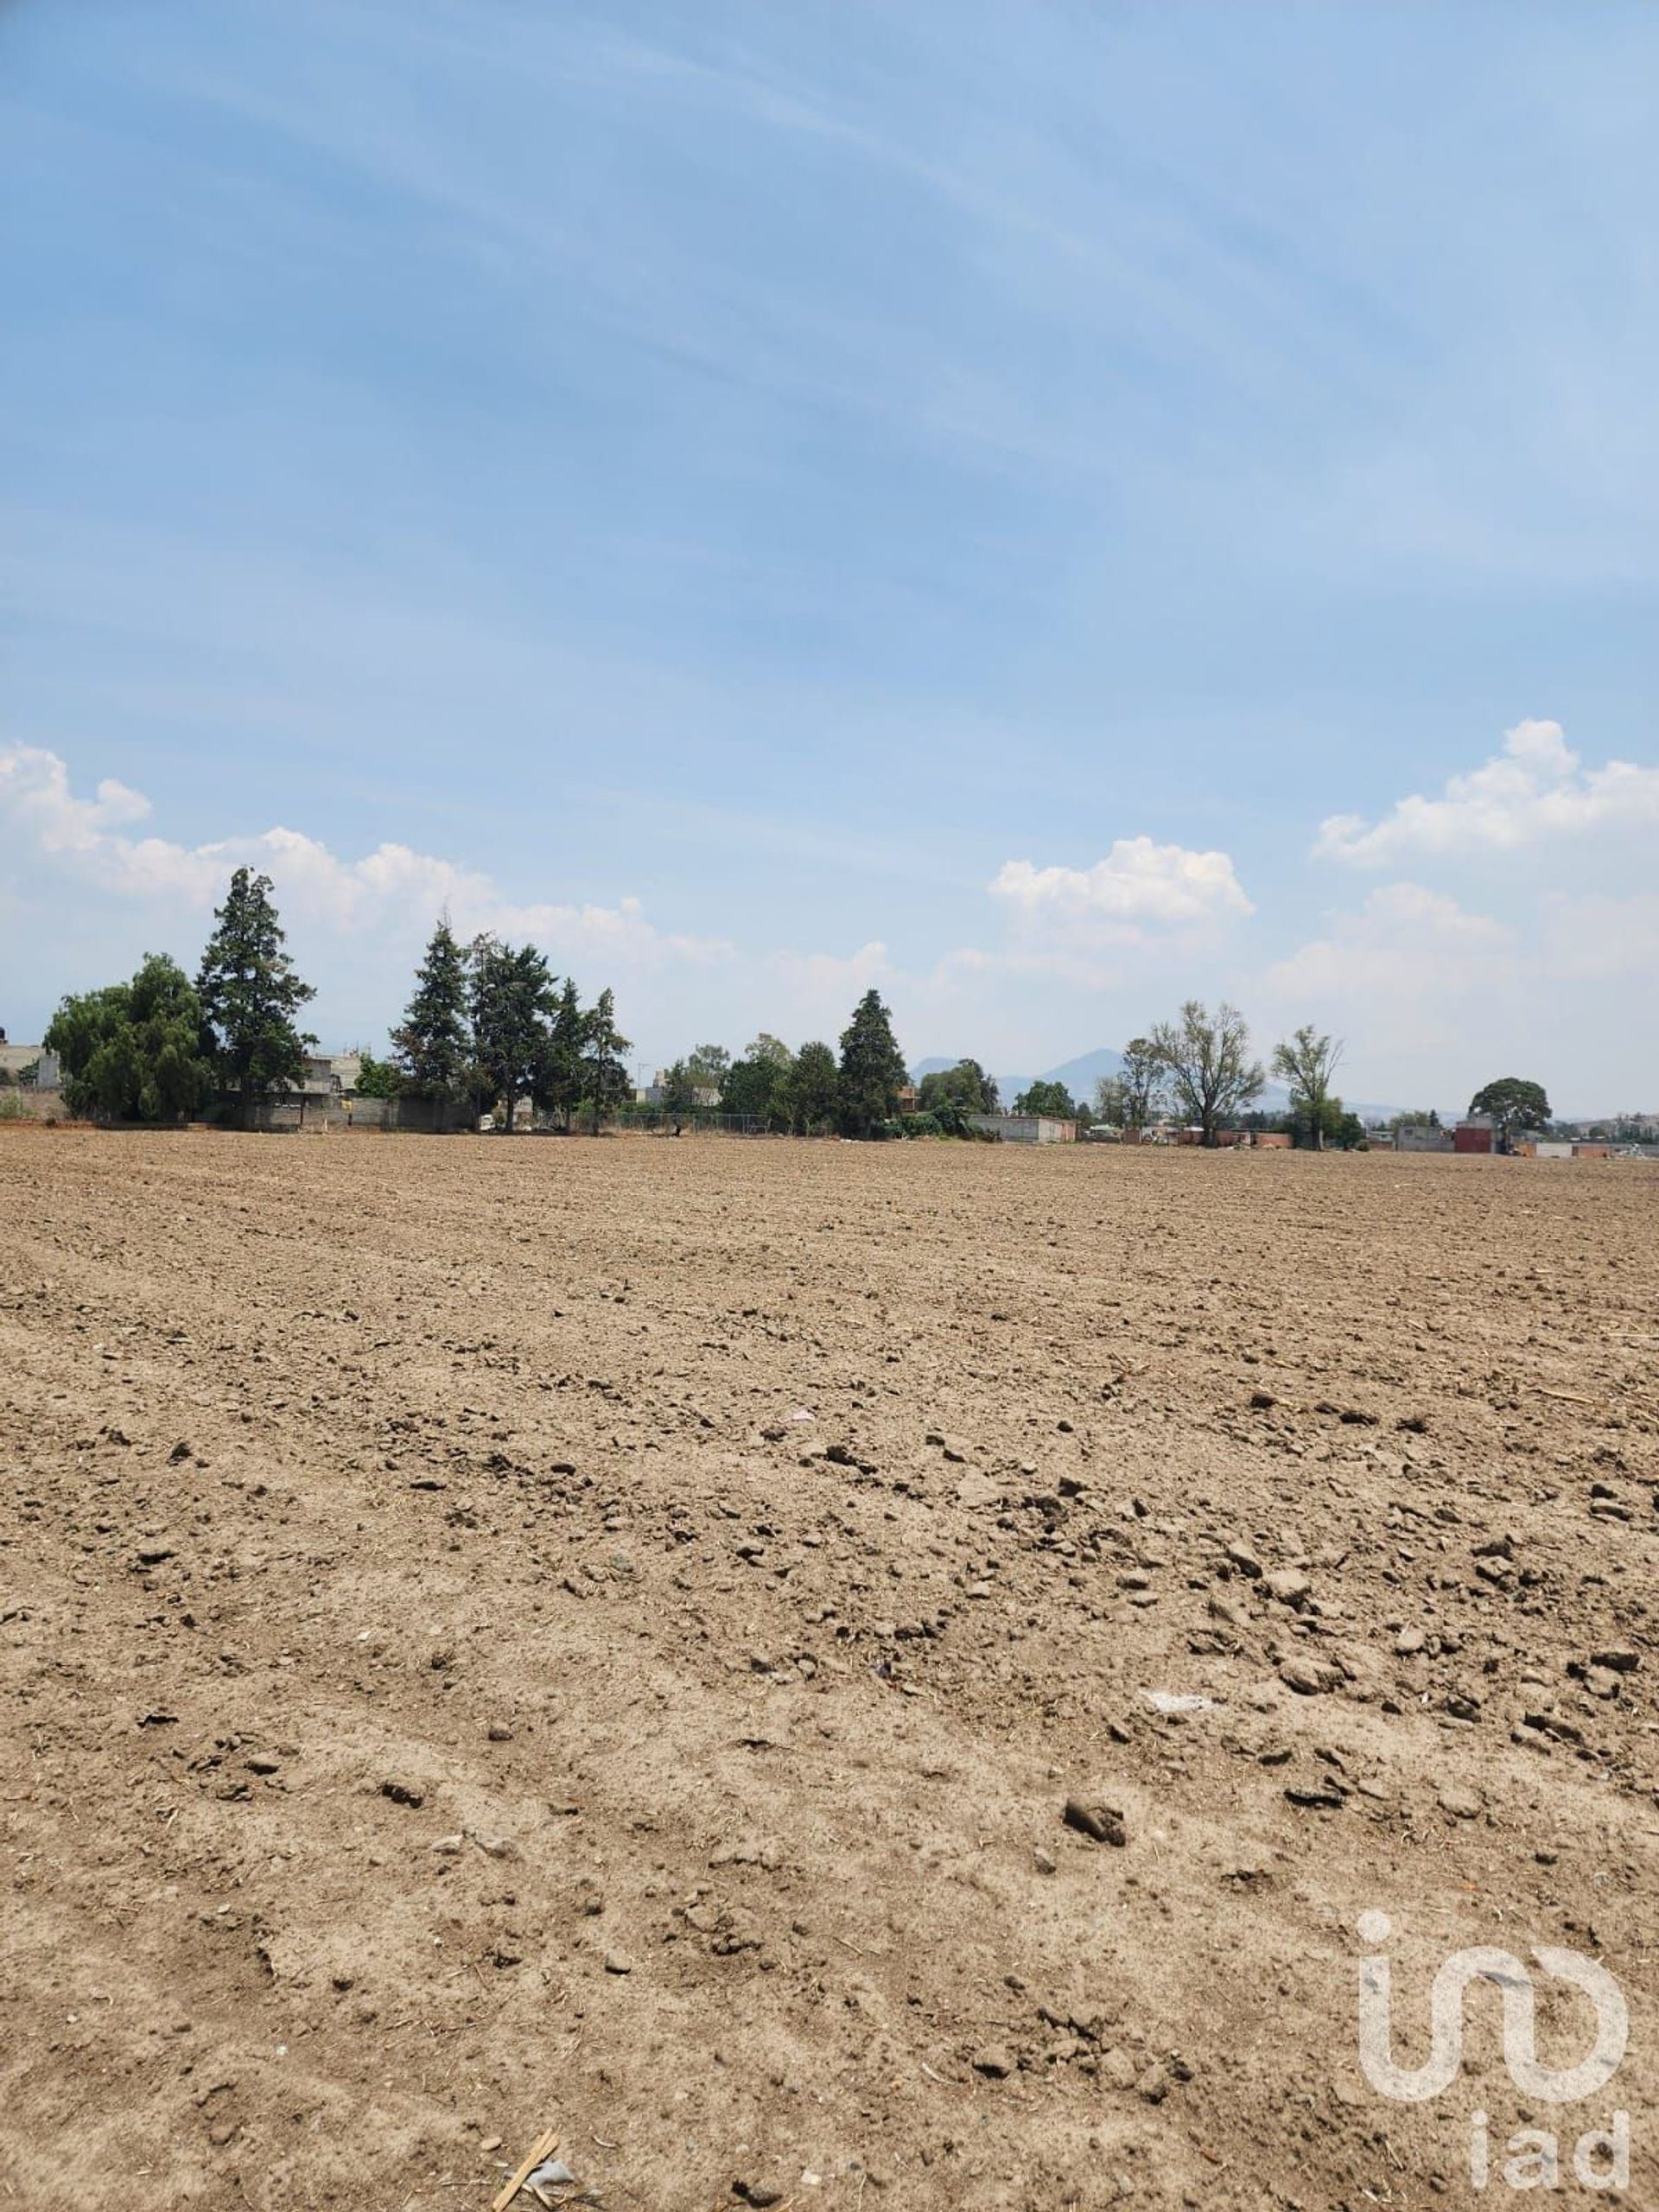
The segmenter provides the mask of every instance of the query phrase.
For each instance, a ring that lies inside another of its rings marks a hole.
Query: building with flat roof
[[[967,1118],[973,1128],[1005,1141],[1041,1144],[1074,1142],[1077,1136],[1077,1122],[1055,1116],[1000,1114],[970,1114]]]

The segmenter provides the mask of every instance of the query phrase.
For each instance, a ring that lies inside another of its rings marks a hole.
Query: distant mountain
[[[1121,1052],[1103,1046],[1045,1071],[1040,1080],[1062,1082],[1072,1097],[1092,1105],[1096,1084],[1099,1079],[1120,1075],[1124,1064]]]

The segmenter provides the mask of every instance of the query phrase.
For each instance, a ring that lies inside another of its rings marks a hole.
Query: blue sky
[[[1649,1006],[1659,938],[1651,859],[1659,818],[1659,15],[1647,6],[905,5],[463,5],[19,0],[0,16],[0,1022],[35,1034],[60,993],[123,973],[151,945],[194,961],[219,881],[244,857],[270,868],[327,1043],[383,1036],[435,911],[537,937],[589,990],[610,981],[642,1061],[710,1039],[834,1034],[868,981],[892,1000],[906,1049],[1034,1069],[1128,1036],[1190,995],[1236,997],[1262,1043],[1308,1017],[1344,1034],[1354,1095],[1455,1103],[1495,1072],[1538,1074],[1560,1104],[1659,1103]]]

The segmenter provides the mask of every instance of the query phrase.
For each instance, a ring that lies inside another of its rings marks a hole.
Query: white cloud
[[[1554,721],[1526,719],[1506,733],[1503,752],[1468,774],[1452,777],[1440,797],[1408,796],[1375,824],[1357,815],[1334,815],[1322,822],[1315,856],[1376,868],[1421,856],[1465,857],[1476,854],[1515,852],[1551,838],[1580,837],[1594,831],[1659,825],[1659,769],[1616,760],[1586,771]]]
[[[1218,850],[1198,851],[1141,836],[1116,840],[1105,857],[1085,870],[1058,865],[1039,868],[1029,860],[1008,861],[988,888],[1007,905],[1020,928],[1053,927],[1118,942],[1142,943],[1148,931],[1186,928],[1249,914],[1255,910],[1237,879],[1230,856]]]
[[[1310,941],[1268,970],[1267,982],[1274,996],[1293,1001],[1303,996],[1317,1005],[1332,1000],[1344,1001],[1378,995],[1410,998],[1433,993],[1447,977],[1465,983],[1491,960],[1502,960],[1511,934],[1503,924],[1411,881],[1401,881],[1376,889],[1357,912],[1333,917],[1329,935]]]
[[[102,780],[93,800],[76,799],[70,789],[67,766],[60,757],[42,748],[14,744],[0,749],[0,807],[28,824],[44,851],[69,852],[86,849],[108,830],[144,818],[151,811],[149,800],[111,778]]]
[[[720,961],[732,950],[723,940],[663,932],[648,920],[638,899],[626,896],[615,906],[514,902],[486,874],[389,842],[355,860],[343,858],[317,839],[283,827],[188,847],[158,837],[132,838],[124,831],[152,810],[143,796],[106,779],[91,801],[73,796],[66,762],[51,751],[16,743],[0,747],[0,832],[20,864],[73,877],[92,892],[203,911],[220,898],[232,869],[245,863],[270,874],[289,925],[401,937],[448,907],[457,931],[466,937],[485,930],[534,939],[556,958],[601,957],[633,967]]]

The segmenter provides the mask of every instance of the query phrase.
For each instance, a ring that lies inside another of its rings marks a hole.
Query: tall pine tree
[[[416,977],[415,988],[401,1025],[391,1032],[392,1058],[410,1093],[433,1103],[437,1127],[445,1128],[469,1091],[473,1044],[468,1016],[467,959],[445,918],[437,923]]]
[[[873,988],[861,998],[841,1040],[840,1102],[844,1124],[849,1135],[867,1137],[896,1112],[899,1092],[909,1081],[906,1066],[893,1032],[890,1015],[878,992]]]
[[[632,1046],[615,1027],[613,994],[608,987],[601,991],[584,1022],[583,1058],[584,1088],[591,1108],[593,1133],[597,1135],[602,1117],[627,1095],[629,1084],[625,1057]]]
[[[567,978],[560,993],[553,1017],[536,1093],[538,1104],[558,1116],[562,1128],[569,1134],[575,1109],[582,1095],[583,1042],[586,1020],[574,981]]]
[[[295,971],[271,897],[271,879],[242,867],[233,873],[224,906],[215,911],[216,927],[205,950],[196,988],[222,1080],[238,1095],[245,1127],[256,1101],[276,1090],[296,1088],[303,1081],[307,1046],[315,1046],[315,1036],[297,1028],[296,1016],[316,994]]]

